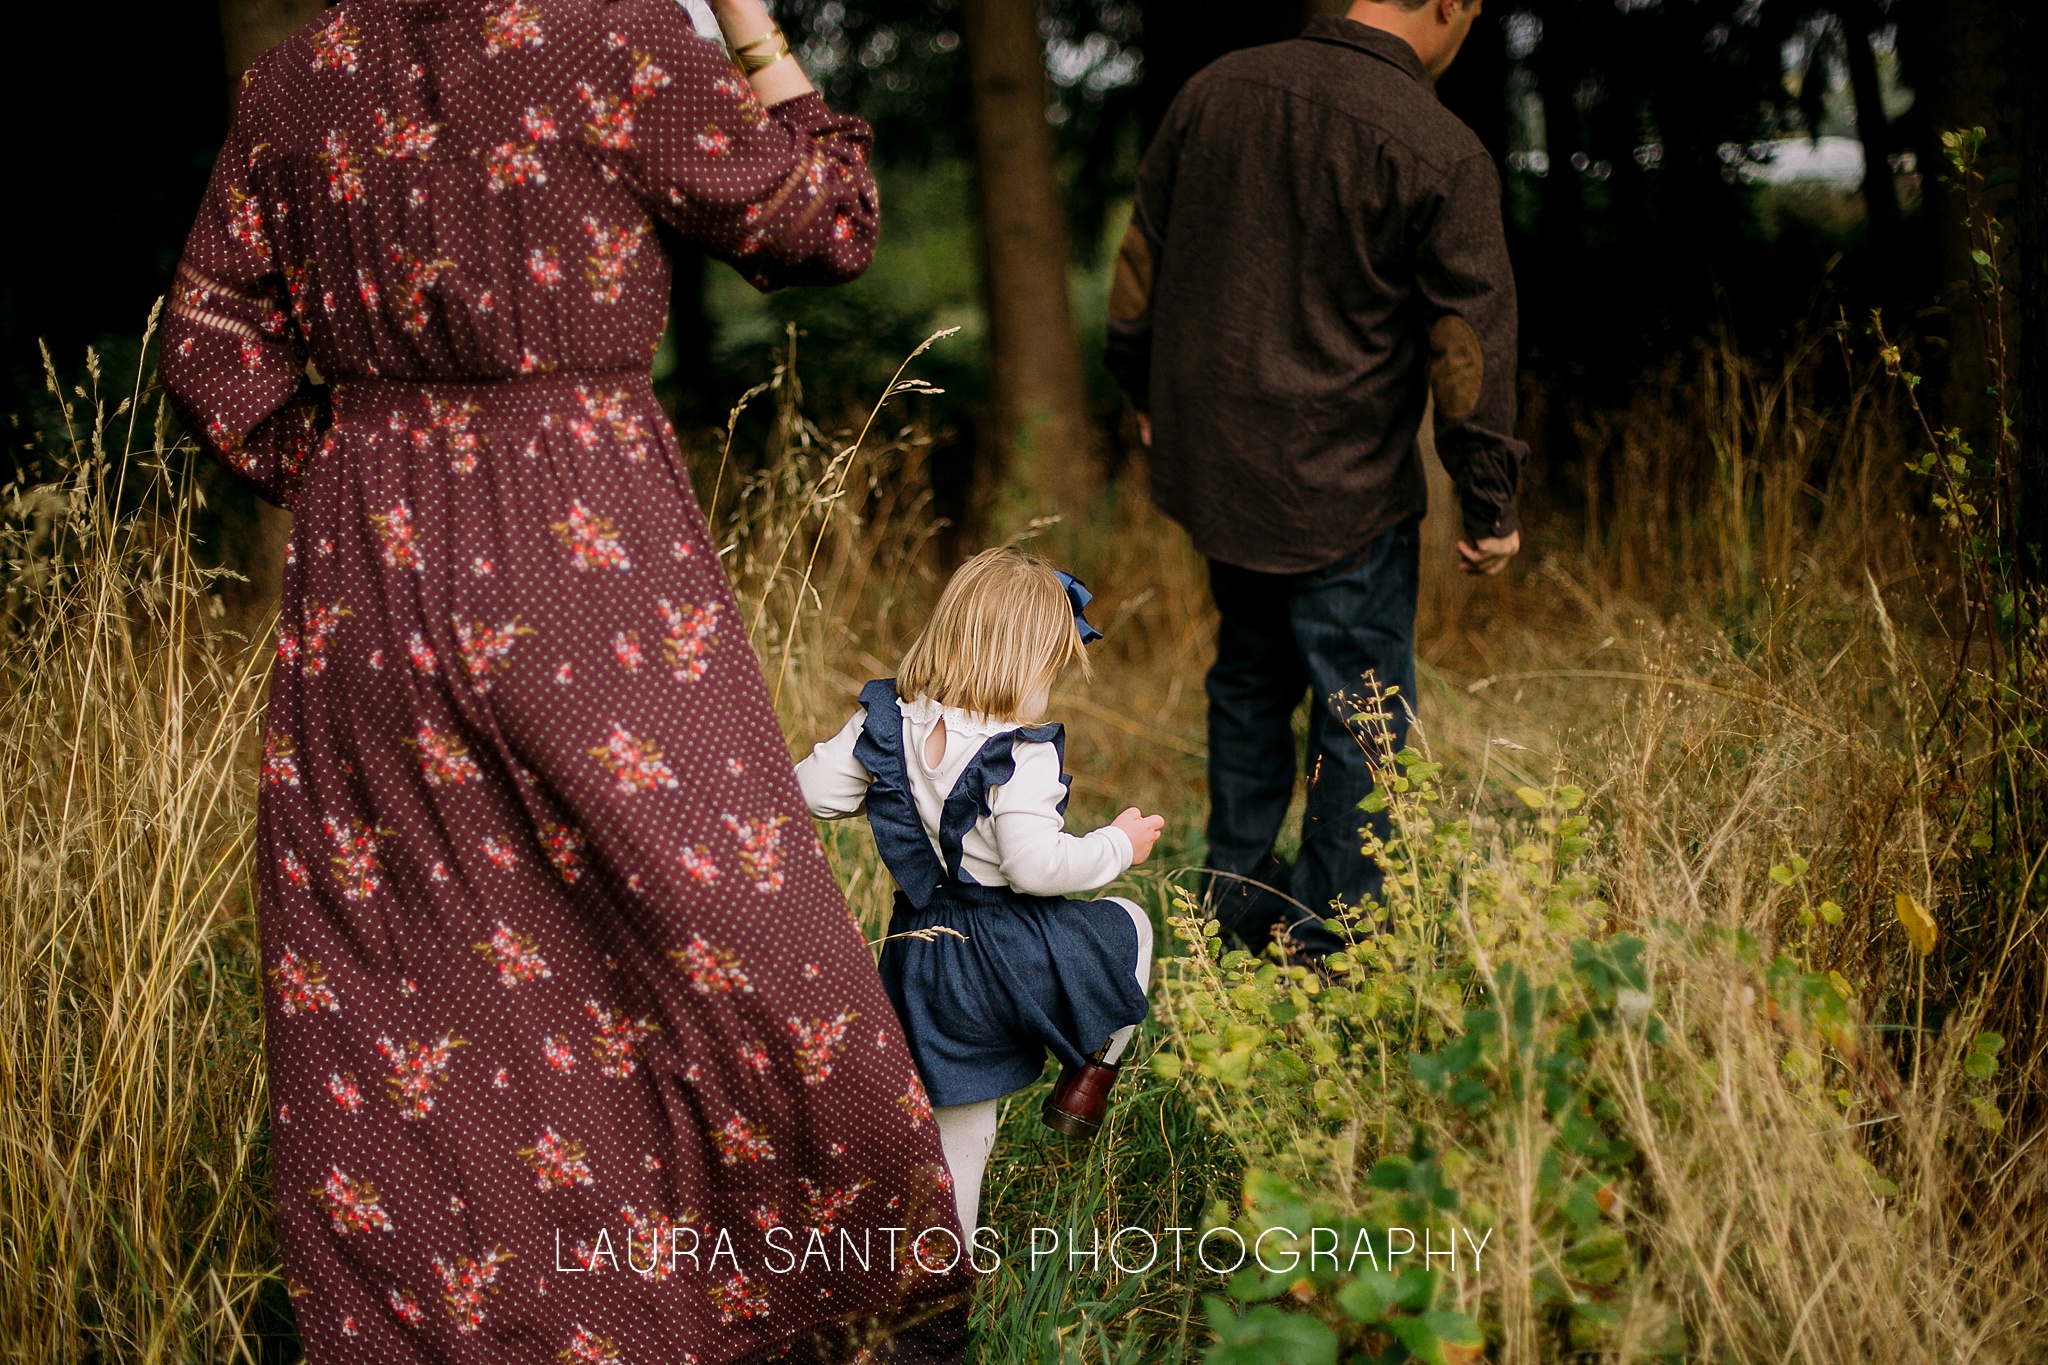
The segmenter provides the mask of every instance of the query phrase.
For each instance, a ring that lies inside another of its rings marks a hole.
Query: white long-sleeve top
[[[990,809],[962,839],[962,871],[982,886],[1008,886],[1029,895],[1052,896],[1082,894],[1103,887],[1129,869],[1135,852],[1125,832],[1108,825],[1083,836],[1066,834],[1060,804],[1066,794],[1054,745],[1020,739],[1014,745],[1015,772],[1009,781],[988,789]],[[897,702],[902,715],[902,750],[907,781],[927,836],[936,854],[944,801],[987,738],[1015,726],[921,699]],[[823,820],[844,818],[862,811],[873,775],[855,758],[854,749],[867,718],[860,708],[836,735],[820,743],[796,767],[796,776],[812,815]],[[925,763],[925,743],[943,716],[946,733],[945,751],[937,768]]]

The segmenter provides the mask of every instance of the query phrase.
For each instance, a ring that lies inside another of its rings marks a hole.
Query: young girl
[[[1128,808],[1111,824],[1078,838],[1063,831],[1067,791],[1061,726],[1040,724],[1055,676],[1076,658],[1087,673],[1084,642],[1100,636],[1081,614],[1090,596],[1079,583],[1019,549],[1000,548],[977,555],[957,571],[894,679],[869,682],[849,723],[797,766],[797,778],[814,817],[837,820],[865,810],[899,891],[879,967],[933,1106],[964,1230],[974,1230],[982,1176],[995,1137],[998,1099],[1037,1080],[1048,1046],[1063,1064],[1063,1075],[1041,1113],[1048,1126],[1073,1137],[1098,1131],[1122,1053],[1147,1008],[1153,930],[1146,914],[1128,899],[1065,900],[1103,886],[1148,857],[1164,821]]]

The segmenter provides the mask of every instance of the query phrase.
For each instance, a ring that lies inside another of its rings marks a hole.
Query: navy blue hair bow
[[[1054,570],[1064,589],[1073,608],[1075,624],[1084,646],[1104,637],[1102,632],[1086,619],[1083,613],[1092,600],[1092,595],[1081,581],[1066,572]]]

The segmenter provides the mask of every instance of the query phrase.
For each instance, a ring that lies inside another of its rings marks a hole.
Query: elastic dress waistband
[[[603,370],[556,370],[526,375],[420,379],[348,374],[329,376],[329,386],[337,421],[370,421],[395,405],[419,404],[423,399],[438,407],[474,405],[476,409],[496,415],[512,416],[524,412],[550,412],[630,401],[653,402],[650,374],[644,367]]]

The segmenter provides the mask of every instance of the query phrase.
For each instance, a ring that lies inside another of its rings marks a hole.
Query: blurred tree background
[[[2044,176],[2027,156],[2043,24],[2013,0],[1493,0],[1439,93],[1497,156],[1522,297],[1528,426],[1548,482],[1582,483],[1574,431],[1716,328],[1763,354],[1800,330],[1882,306],[1926,342],[1937,391],[1959,420],[1984,387],[1981,344],[1945,323],[1970,264],[1938,176],[1940,129],[1984,125],[2004,160],[2027,255],[2036,252]],[[1048,506],[1084,498],[1122,458],[1117,395],[1098,363],[1109,263],[1145,142],[1184,80],[1226,50],[1287,37],[1332,0],[779,0],[774,9],[827,98],[876,124],[885,209],[882,247],[871,273],[850,288],[757,295],[729,270],[679,250],[671,335],[656,376],[686,430],[718,426],[737,393],[764,375],[793,323],[812,407],[853,408],[932,330],[959,326],[924,368],[949,390],[924,414],[943,435],[932,465],[940,509],[957,520],[985,513],[1006,468]],[[39,337],[65,365],[89,342],[122,357],[169,273],[227,118],[233,72],[316,11],[306,0],[187,2],[136,8],[83,43],[68,13],[30,6],[0,62],[25,138],[16,182],[18,266],[0,281],[0,368],[18,424],[40,400]],[[2045,287],[2033,269],[2021,293],[2038,314]]]

